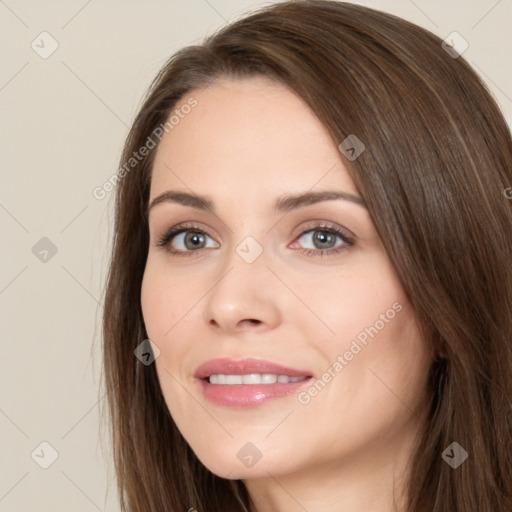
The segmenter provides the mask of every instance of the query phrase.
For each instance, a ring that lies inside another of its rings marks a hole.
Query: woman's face
[[[275,476],[351,464],[354,472],[368,464],[378,467],[402,456],[417,426],[422,408],[431,356],[419,333],[414,313],[346,167],[347,161],[317,118],[301,99],[282,85],[259,77],[240,80],[224,79],[194,92],[175,107],[181,115],[162,139],[155,156],[150,195],[150,246],[142,287],[142,308],[148,336],[161,352],[155,363],[163,395],[176,425],[201,461],[214,473],[223,477],[249,479],[271,475]],[[192,96],[198,103],[192,108],[180,109]],[[338,198],[320,198],[319,193],[338,193]],[[187,229],[169,237],[170,229]]]

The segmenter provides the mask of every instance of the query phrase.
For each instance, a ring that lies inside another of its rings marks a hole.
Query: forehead
[[[222,79],[205,88],[192,91],[183,98],[174,110],[178,110],[192,98],[197,102],[193,109],[184,109],[178,121],[163,137],[157,149],[152,175],[151,198],[169,188],[189,188],[198,193],[213,194],[264,191],[272,196],[288,192],[309,190],[317,184],[323,187],[334,186],[355,194],[354,185],[345,167],[337,146],[325,128],[307,104],[286,86],[262,76],[240,79]]]

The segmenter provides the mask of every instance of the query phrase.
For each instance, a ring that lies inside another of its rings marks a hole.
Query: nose
[[[279,305],[279,282],[271,271],[267,268],[264,253],[254,262],[247,263],[234,250],[215,283],[205,298],[203,314],[204,321],[212,328],[225,334],[234,334],[246,331],[254,331],[261,332],[275,328],[282,320],[282,312]]]

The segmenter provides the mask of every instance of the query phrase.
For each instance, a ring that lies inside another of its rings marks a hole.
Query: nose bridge
[[[226,256],[217,280],[205,298],[204,317],[205,322],[216,325],[224,329],[234,331],[238,330],[243,323],[274,325],[280,318],[278,298],[271,285],[272,274],[267,267],[268,259],[262,243],[252,236],[248,235],[232,248]]]
[[[223,295],[227,297],[231,297],[232,303],[240,302],[240,304],[247,302],[246,298],[253,300],[259,300],[264,297],[262,284],[268,279],[270,273],[267,267],[268,259],[262,243],[258,242],[255,237],[249,235],[244,237],[241,242],[233,245],[226,257],[222,267],[224,271],[222,273],[223,277],[214,288],[211,292],[216,292],[216,295]]]
[[[235,252],[243,262],[244,262],[249,266],[253,265],[259,259],[261,265],[261,260],[265,260],[267,258],[261,258],[264,252],[263,241],[258,241],[255,237],[251,235],[247,235],[235,248]],[[260,234],[259,239],[263,238]]]

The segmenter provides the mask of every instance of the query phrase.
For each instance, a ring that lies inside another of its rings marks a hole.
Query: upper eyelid
[[[346,231],[351,233],[349,229],[335,223],[328,221],[322,221],[319,220],[315,221],[309,221],[309,226],[303,226],[298,233],[301,235],[311,230],[318,229],[333,229],[341,231]],[[172,231],[184,231],[186,230],[203,232],[209,236],[211,236],[207,231],[212,230],[216,233],[214,229],[209,227],[205,228],[200,226],[194,223],[182,222],[184,223],[179,223],[169,228],[164,229],[164,235]]]

